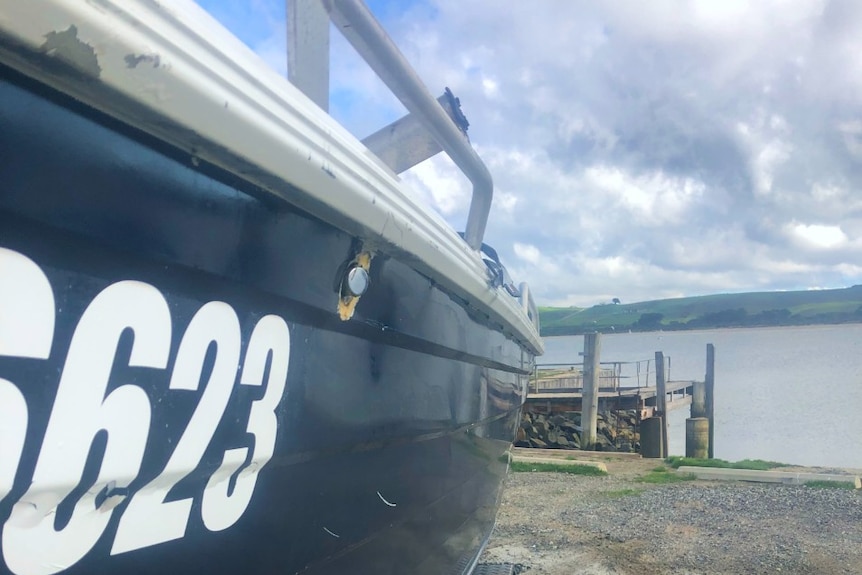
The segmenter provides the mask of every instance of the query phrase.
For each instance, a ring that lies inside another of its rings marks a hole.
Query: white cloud
[[[630,217],[647,227],[659,226],[678,222],[690,207],[704,194],[705,185],[701,182],[688,178],[680,178],[669,176],[660,170],[638,176],[632,176],[619,169],[605,166],[595,166],[587,169],[585,173],[587,185],[615,200],[615,205],[629,212]]]
[[[482,78],[482,85],[484,94],[487,98],[492,99],[496,98],[499,94],[499,86],[497,82],[493,79],[489,77]]]
[[[839,201],[847,196],[846,190],[831,184],[825,184],[817,182],[812,187],[811,191],[813,198],[820,202],[826,203]]]
[[[515,242],[513,245],[514,252],[517,257],[531,264],[539,264],[541,257],[541,253],[539,249],[532,245]]]
[[[472,189],[465,177],[455,165],[447,158],[438,156],[415,166],[401,175],[405,182],[414,188],[427,204],[438,210],[442,215],[455,219],[467,212],[472,195]],[[458,225],[463,227],[464,223],[459,221]]]
[[[509,214],[513,214],[517,208],[519,201],[519,197],[515,194],[503,191],[499,189],[496,189],[493,201],[495,208]]]
[[[858,159],[862,159],[862,121],[858,120],[845,121],[838,126],[838,131],[842,134],[844,143],[848,152]]]
[[[786,229],[788,233],[796,243],[802,247],[817,249],[833,249],[845,245],[848,241],[848,237],[843,231],[840,226],[832,225],[808,224],[799,223],[794,221],[786,225]]]

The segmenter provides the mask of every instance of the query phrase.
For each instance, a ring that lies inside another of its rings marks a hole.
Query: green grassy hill
[[[566,308],[540,307],[542,335],[567,335],[598,331],[604,332],[700,329],[732,327],[826,324],[862,322],[862,285],[844,289],[726,294],[649,301],[626,304],[601,304],[588,308]]]

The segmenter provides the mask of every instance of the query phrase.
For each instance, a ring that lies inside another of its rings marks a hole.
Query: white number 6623
[[[111,492],[123,493],[139,473],[149,435],[152,406],[143,388],[125,383],[106,394],[120,336],[127,329],[134,333],[129,366],[166,369],[171,347],[171,316],[165,297],[152,285],[135,281],[120,281],[105,288],[91,302],[76,325],[30,486],[13,508],[2,532],[2,554],[8,567],[18,575],[51,575],[75,564],[91,550],[105,530],[122,496],[111,497]],[[254,447],[225,450],[220,467],[210,476],[202,495],[201,518],[208,530],[216,531],[228,528],[240,518],[250,503],[259,471],[272,458],[277,432],[276,409],[282,398],[288,371],[290,337],[287,324],[280,316],[264,315],[254,327],[241,365],[241,324],[234,310],[226,303],[215,301],[203,305],[193,317],[180,342],[168,388],[179,392],[198,391],[206,353],[214,341],[216,352],[214,365],[186,428],[161,473],[131,495],[114,537],[111,554],[118,554],[183,537],[190,517],[193,499],[164,501],[171,488],[198,467],[226,410],[240,365],[240,385],[266,386],[263,397],[252,402],[246,431],[254,436]],[[0,298],[0,354],[47,359],[54,325],[54,303],[49,281],[36,263],[16,252],[0,247],[0,295],[14,296]],[[27,407],[16,384],[0,378],[1,414],[16,424],[0,430],[0,454],[0,500],[9,493],[23,446],[27,423]],[[93,440],[100,431],[107,431],[107,442],[97,477],[75,504],[69,520],[60,526],[56,520],[56,507],[78,489]],[[29,302],[25,307],[39,311],[43,336],[28,350],[12,344],[10,334],[34,333],[34,314],[2,313],[20,304],[23,295]],[[229,493],[230,477],[235,477],[234,489]],[[269,362],[269,378],[263,380]]]

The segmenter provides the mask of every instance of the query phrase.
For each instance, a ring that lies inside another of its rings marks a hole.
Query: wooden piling
[[[705,459],[708,455],[709,429],[708,430],[709,422],[708,418],[699,417],[697,418],[690,418],[686,420],[686,449],[685,456],[689,458]]]
[[[599,333],[592,333],[584,335],[584,368],[581,424],[582,428],[581,435],[581,450],[591,450],[595,448],[597,436],[597,421],[598,409],[600,362],[600,346],[601,342]]]
[[[665,365],[663,352],[655,352],[656,376],[656,404],[657,416],[661,418],[661,444],[663,457],[667,457],[668,451],[668,428],[667,405],[665,370]]]
[[[708,458],[714,458],[714,431],[715,427],[714,412],[714,393],[715,373],[714,369],[715,355],[715,346],[710,342],[706,347],[706,364],[705,387],[705,398],[706,416],[708,420],[709,429]]]
[[[663,459],[667,455],[662,451],[663,437],[662,417],[653,417],[642,420],[640,428],[641,456],[645,458],[652,458]]]
[[[691,418],[707,418],[706,403],[706,386],[704,381],[694,381],[692,384],[693,391],[692,391]]]

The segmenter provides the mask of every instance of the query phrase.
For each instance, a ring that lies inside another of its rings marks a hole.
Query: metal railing
[[[429,91],[407,60],[361,0],[290,0],[289,5],[289,80],[324,109],[328,109],[329,29],[325,14],[377,75],[473,184],[472,198],[464,235],[465,242],[474,250],[480,251],[493,197],[493,181],[489,171],[470,143],[465,133]]]
[[[650,359],[631,361],[600,362],[599,385],[600,390],[617,391],[623,387],[622,383],[630,381],[633,385],[627,385],[626,388],[638,388],[655,386],[656,382],[655,359]],[[575,363],[546,363],[536,364],[530,379],[529,393],[577,392],[583,390],[583,362]],[[665,376],[668,381],[670,377],[671,357],[665,356]]]

